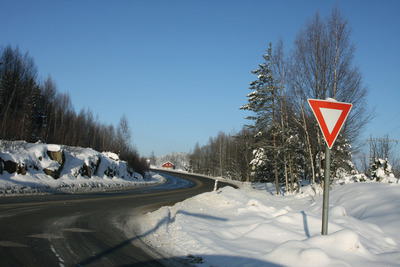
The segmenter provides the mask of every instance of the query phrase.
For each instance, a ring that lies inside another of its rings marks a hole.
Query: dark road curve
[[[133,232],[126,228],[128,222],[132,217],[137,219],[140,215],[163,206],[170,205],[201,193],[212,191],[214,186],[214,180],[190,174],[156,170],[166,174],[183,178],[192,181],[195,185],[189,188],[167,189],[160,186],[120,191],[76,194],[61,194],[37,196],[9,197],[0,197],[0,266],[175,266],[181,262],[176,259],[163,257],[156,252],[148,249]],[[229,184],[219,182],[219,188]]]

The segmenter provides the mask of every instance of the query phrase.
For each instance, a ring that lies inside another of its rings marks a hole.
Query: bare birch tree
[[[351,30],[348,21],[342,17],[337,8],[334,8],[329,18],[323,20],[317,12],[313,19],[309,20],[296,38],[294,55],[295,55],[296,68],[301,70],[301,79],[304,90],[300,90],[304,93],[303,99],[307,98],[324,99],[328,97],[344,102],[349,102],[353,104],[353,108],[339,138],[345,139],[347,143],[355,143],[360,132],[367,122],[370,114],[365,110],[365,103],[367,90],[363,83],[362,76],[357,66],[353,66],[354,53],[355,48],[350,39],[351,35]],[[323,158],[324,144],[319,128],[315,122],[311,134],[310,129],[307,129],[311,144],[315,167],[318,168],[317,174],[319,178],[323,172],[321,163]],[[316,144],[311,140],[317,140]]]

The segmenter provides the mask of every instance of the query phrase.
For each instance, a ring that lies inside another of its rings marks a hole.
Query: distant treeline
[[[243,128],[243,130],[236,134],[229,135],[222,132],[219,132],[217,137],[210,138],[208,144],[201,146],[197,143],[189,157],[190,166],[189,169],[191,172],[209,175],[216,177],[223,177],[241,181],[254,181],[254,178],[250,176],[252,172],[250,162],[252,159],[252,155],[251,151],[254,132],[251,130]]]
[[[62,144],[72,146],[89,147],[99,151],[111,151],[120,155],[121,159],[126,160],[134,170],[142,174],[147,170],[146,160],[140,157],[137,152],[131,144],[131,138],[129,126],[126,117],[122,116],[117,127],[99,122],[90,110],[82,110],[77,114],[74,109],[69,94],[57,92],[55,83],[50,76],[43,81],[38,78],[38,69],[33,60],[27,53],[23,54],[17,49],[9,45],[0,49],[0,139],[11,140],[25,140],[30,143],[40,141],[48,143]]]

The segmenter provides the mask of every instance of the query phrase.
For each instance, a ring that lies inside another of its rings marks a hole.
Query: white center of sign
[[[321,113],[324,119],[329,132],[331,134],[338,121],[341,114],[342,114],[343,110],[334,109],[326,108],[320,108]]]

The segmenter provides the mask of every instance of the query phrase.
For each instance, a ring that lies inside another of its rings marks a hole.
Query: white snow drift
[[[322,195],[308,194],[315,191],[309,188],[301,194],[285,196],[279,196],[274,193],[274,186],[262,185],[254,186],[244,185],[239,189],[226,187],[214,192],[205,193],[186,200],[171,207],[165,207],[147,214],[137,222],[131,222],[132,226],[139,227],[141,233],[148,244],[170,256],[184,257],[187,262],[202,266],[374,266],[400,266],[400,232],[398,227],[400,220],[400,184],[367,182],[359,183],[336,185],[330,195],[330,206],[328,235],[322,237],[321,232]]]

